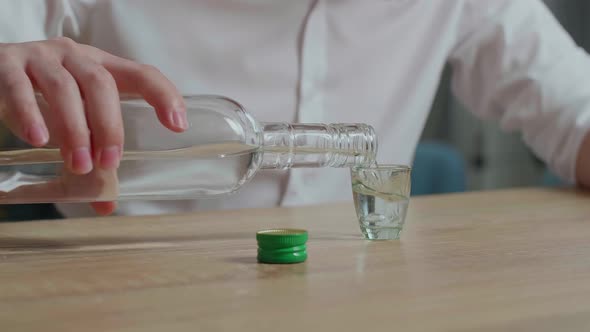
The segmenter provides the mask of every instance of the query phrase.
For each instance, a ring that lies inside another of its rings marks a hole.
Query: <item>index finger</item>
[[[120,93],[126,94],[141,95],[145,101],[154,107],[161,123],[171,130],[181,132],[188,128],[188,123],[186,115],[186,107],[182,96],[173,83],[155,67],[139,63],[112,55],[94,48],[96,60],[108,70],[116,81],[117,87]]]

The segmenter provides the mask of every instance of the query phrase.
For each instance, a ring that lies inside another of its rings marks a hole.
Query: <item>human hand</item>
[[[15,135],[32,146],[41,147],[50,144],[58,146],[66,169],[74,175],[84,175],[96,168],[107,171],[117,169],[122,155],[124,133],[118,93],[139,95],[155,108],[160,122],[172,131],[181,132],[188,127],[183,99],[173,84],[156,68],[118,57],[93,47],[77,43],[67,38],[59,38],[52,40],[6,44],[0,44],[0,118]],[[96,211],[102,214],[109,214],[115,209],[113,202],[92,203]],[[40,109],[35,97],[35,92],[40,92],[49,106]]]

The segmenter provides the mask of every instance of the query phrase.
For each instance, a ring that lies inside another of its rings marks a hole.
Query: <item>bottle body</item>
[[[51,147],[35,149],[18,142],[13,146],[0,149],[0,204],[78,202],[125,200],[172,200],[210,197],[232,193],[251,180],[261,168],[324,167],[342,167],[373,162],[376,149],[376,142],[371,128],[364,125],[304,125],[259,123],[237,103],[227,98],[216,96],[189,96],[185,98],[189,129],[182,133],[173,133],[160,124],[152,107],[140,99],[122,100],[121,105],[125,134],[125,142],[122,160],[118,169],[109,171],[96,168],[89,174],[75,176],[65,169],[58,150]],[[352,133],[350,141],[356,141],[358,147],[347,146],[343,158],[342,147],[337,144],[339,132],[348,130]],[[361,135],[355,135],[356,126],[363,127]],[[363,145],[363,141],[374,142],[372,146]]]

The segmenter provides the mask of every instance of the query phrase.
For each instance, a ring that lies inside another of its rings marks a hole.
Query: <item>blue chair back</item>
[[[443,143],[429,142],[419,144],[416,150],[412,173],[412,195],[416,196],[421,195],[462,192],[466,190],[466,172],[465,161],[462,155],[455,148]]]

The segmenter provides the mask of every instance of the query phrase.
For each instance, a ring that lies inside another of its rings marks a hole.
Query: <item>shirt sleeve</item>
[[[10,43],[23,42],[48,39],[62,36],[66,36],[77,40],[81,32],[81,20],[88,13],[93,1],[87,0],[0,0],[0,43]]]
[[[590,56],[575,43],[551,13],[540,0],[497,0],[491,1],[465,0],[462,16],[459,39],[450,56],[450,64],[453,69],[452,88],[456,96],[470,110],[482,118],[498,120],[503,130],[517,130],[522,132],[525,141],[541,159],[545,161],[554,172],[567,182],[574,183],[576,162],[581,142],[590,128]]]

